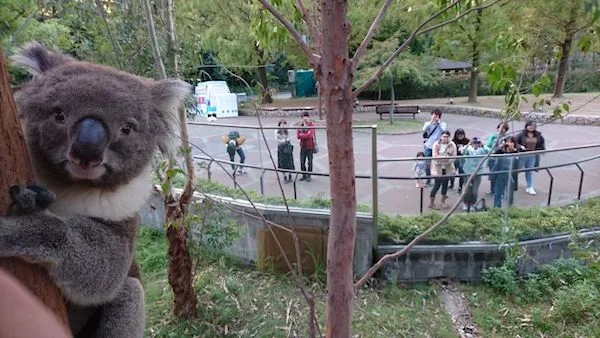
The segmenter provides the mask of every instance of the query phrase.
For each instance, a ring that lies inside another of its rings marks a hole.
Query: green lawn
[[[376,124],[378,134],[387,134],[402,133],[421,132],[423,125],[423,121],[405,117],[395,117],[391,124],[389,119],[380,120],[372,121],[359,121],[357,120],[353,121],[353,125],[356,126],[368,125],[369,126]]]
[[[142,230],[139,237],[137,257],[143,272],[147,312],[146,335],[151,337],[270,337],[307,336],[307,308],[306,303],[290,278],[286,276],[258,272],[251,268],[241,266],[224,259],[216,261],[202,260],[198,268],[195,286],[198,297],[199,319],[191,321],[180,321],[171,316],[172,302],[172,293],[167,281],[166,264],[166,239],[161,233],[149,230]],[[391,285],[379,289],[363,288],[355,301],[353,331],[355,337],[457,337],[450,319],[438,299],[432,286],[423,285],[409,289]],[[323,313],[325,296],[323,283],[309,280],[310,287],[317,299],[318,317],[322,323],[324,319]]]

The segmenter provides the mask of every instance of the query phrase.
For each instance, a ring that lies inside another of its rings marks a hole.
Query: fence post
[[[378,230],[377,232],[378,226],[378,168],[377,141],[377,125],[372,125],[372,176],[372,212],[373,230],[374,236],[373,240],[374,250],[377,244]]]

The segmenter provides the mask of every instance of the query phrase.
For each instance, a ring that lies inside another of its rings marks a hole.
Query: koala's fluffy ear
[[[180,80],[162,80],[155,83],[151,89],[152,98],[154,106],[161,115],[157,118],[161,123],[159,129],[162,135],[159,137],[158,144],[161,151],[170,157],[174,156],[179,145],[181,144],[179,136],[179,126],[178,109],[184,109],[184,101],[188,95],[191,95],[191,86],[185,82]]]
[[[34,41],[26,44],[19,48],[11,58],[14,65],[25,69],[32,75],[37,76],[46,72],[55,67],[76,60],[58,51],[51,51],[38,42]]]

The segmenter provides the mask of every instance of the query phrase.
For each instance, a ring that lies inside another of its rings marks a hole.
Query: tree
[[[353,100],[356,95],[373,84],[389,65],[414,39],[418,35],[431,31],[456,20],[477,8],[465,11],[453,19],[426,27],[425,26],[459,3],[459,0],[447,5],[422,23],[387,59],[366,82],[353,91],[352,85],[355,72],[359,66],[362,58],[393,0],[386,0],[362,41],[351,59],[348,44],[351,28],[347,15],[348,11],[348,1],[340,0],[322,0],[321,32],[316,32],[315,25],[301,0],[296,0],[297,7],[309,28],[304,31],[313,32],[322,43],[320,51],[311,49],[295,26],[280,10],[267,0],[258,0],[287,29],[298,44],[314,70],[325,103],[326,115],[330,180],[330,194],[332,202],[328,236],[327,265],[327,296],[326,313],[327,319],[326,336],[331,337],[351,337],[352,302],[355,292],[353,281],[352,261],[354,252],[356,221],[356,199],[352,133]],[[499,1],[492,1],[481,6],[490,6]]]
[[[435,32],[435,43],[433,48],[439,56],[446,57],[457,60],[467,59],[471,61],[471,67],[469,83],[468,100],[469,103],[477,103],[478,82],[481,71],[481,66],[489,56],[486,58],[486,53],[488,54],[497,47],[494,43],[496,38],[510,26],[510,22],[501,7],[495,7],[476,10],[474,14],[466,17],[458,21],[456,25],[449,25]],[[466,8],[476,7],[482,4],[483,0],[474,0],[466,3]],[[456,15],[456,13],[449,13],[448,16]]]
[[[0,49],[0,137],[3,141],[0,145],[0,215],[5,216],[12,202],[9,197],[9,187],[15,185],[33,184],[34,178],[25,143],[12,94],[7,70],[5,64],[2,49]],[[68,327],[68,322],[66,306],[61,293],[51,280],[43,268],[26,262],[17,257],[0,259],[0,266],[10,272],[49,308],[53,311],[61,323]]]
[[[174,313],[177,317],[189,319],[197,317],[197,298],[193,286],[193,280],[192,263],[188,246],[188,233],[185,223],[185,218],[193,194],[195,175],[193,161],[189,144],[189,138],[185,110],[181,106],[178,113],[181,135],[180,134],[187,172],[185,188],[178,198],[172,191],[171,181],[175,174],[182,171],[175,168],[175,159],[168,157],[166,175],[161,178],[166,211],[166,217],[167,239],[169,244],[168,255],[168,278],[174,294]],[[174,76],[178,76],[178,56],[176,44],[176,33],[173,15],[174,0],[167,0],[167,37],[169,49],[167,53],[171,57],[170,62],[172,66],[171,72]],[[149,35],[153,50],[157,69],[162,78],[168,78],[158,44],[154,21],[150,5],[150,0],[144,0]]]
[[[526,32],[527,40],[533,42],[541,38],[546,38],[551,41],[551,45],[557,47],[558,68],[553,93],[554,98],[562,97],[564,91],[567,74],[569,67],[569,59],[576,42],[583,51],[589,50],[592,40],[596,38],[591,30],[597,24],[599,15],[596,10],[588,10],[590,5],[581,0],[564,2],[556,0],[543,1],[539,0],[531,0],[526,3],[513,8],[513,22]]]

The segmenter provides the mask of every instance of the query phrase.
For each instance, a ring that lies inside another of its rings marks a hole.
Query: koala
[[[158,81],[137,76],[105,66],[77,60],[58,51],[48,49],[37,42],[31,42],[20,48],[13,57],[13,65],[25,68],[33,78],[14,95],[36,181],[36,185],[11,187],[10,193],[14,202],[10,216],[0,218],[0,257],[19,257],[44,267],[65,298],[72,332],[75,337],[144,337],[144,296],[134,253],[139,210],[152,194],[151,171],[154,154],[159,150],[172,155],[178,143],[177,110],[191,91],[191,86],[180,80],[171,79]]]

